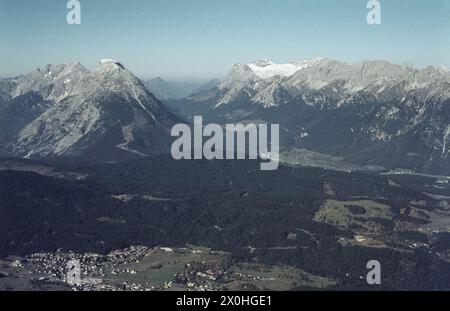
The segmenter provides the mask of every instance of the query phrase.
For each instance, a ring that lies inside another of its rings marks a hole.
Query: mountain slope
[[[10,139],[17,135],[20,130],[48,109],[52,104],[51,102],[43,99],[41,95],[33,91],[32,91],[22,95],[18,96],[0,106],[0,140]]]
[[[304,148],[328,154],[341,156],[359,164],[376,164],[391,168],[408,168],[426,172],[450,174],[449,150],[450,102],[450,71],[440,68],[429,67],[419,70],[407,65],[402,66],[382,61],[367,61],[356,64],[348,64],[321,58],[315,58],[296,65],[278,65],[269,61],[252,63],[247,65],[237,64],[217,88],[195,94],[175,104],[175,108],[183,116],[203,115],[206,120],[220,123],[262,121],[280,124],[282,145],[285,149]]]
[[[12,90],[16,87],[17,81],[16,79],[12,78],[7,78],[3,79],[0,79],[0,104],[7,101],[11,99],[12,95],[11,97]]]
[[[184,97],[189,95],[189,93],[181,88],[178,87],[172,83],[166,81],[161,78],[157,77],[158,78],[151,79],[144,82],[144,84],[151,93],[155,95],[155,97],[161,100],[172,99],[180,99]]]
[[[49,68],[42,78],[42,70],[27,75],[26,83],[22,83],[15,89],[17,94],[29,89],[36,89],[54,104],[27,125],[8,144],[10,154],[23,157],[64,156],[87,156],[107,160],[117,160],[137,157],[169,151],[170,128],[177,120],[144,86],[141,81],[120,63],[113,60],[102,60],[101,64],[94,72],[86,72],[77,65],[68,67],[76,72],[69,71],[67,65],[55,72],[51,71],[54,76],[50,85],[41,80],[49,75]],[[37,77],[35,81],[29,77]]]
[[[221,82],[221,80],[217,79],[212,79],[203,84],[194,90],[189,95],[212,89],[218,86]]]

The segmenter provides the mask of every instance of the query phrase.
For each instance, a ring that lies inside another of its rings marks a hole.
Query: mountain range
[[[383,61],[365,61],[354,65],[318,57],[306,61],[278,64],[266,60],[235,65],[226,78],[215,88],[200,92],[180,101],[172,101],[171,106],[187,119],[195,115],[202,115],[209,122],[227,123],[234,122],[267,122],[280,124],[280,140],[285,150],[306,149],[343,158],[354,163],[379,165],[389,168],[402,168],[435,173],[450,174],[450,71],[443,67],[428,67],[424,69],[416,69],[409,65],[398,65]]]
[[[170,128],[179,120],[146,89],[142,82],[121,63],[113,60],[103,59],[97,69],[91,72],[80,64],[58,65],[49,65],[14,79],[9,79],[2,82],[5,100],[0,106],[0,126],[4,130],[2,134],[2,154],[24,157],[85,156],[105,160],[126,159],[168,152],[170,144]]]
[[[193,84],[189,91],[159,78],[143,82],[118,61],[104,59],[95,71],[89,71],[80,64],[48,65],[22,76],[0,80],[0,120],[2,155],[24,157],[85,156],[103,160],[121,160],[168,152],[170,143],[170,129],[176,123],[191,119],[194,115],[202,115],[205,122],[230,123],[280,123],[280,141],[283,151],[308,150],[327,155],[339,157],[356,164],[381,166],[390,169],[400,168],[435,174],[450,174],[450,71],[443,67],[414,68],[410,65],[398,65],[383,61],[368,61],[352,64],[317,57],[310,60],[280,64],[265,60],[235,65],[225,79],[218,84],[214,80],[194,90]],[[157,97],[165,100],[164,105]]]
[[[85,261],[102,287],[110,280],[118,285],[143,280],[150,286],[154,275],[165,275],[163,283],[173,282],[177,288],[194,289],[177,277],[190,266],[210,271],[220,263],[223,275],[251,275],[242,280],[242,289],[266,290],[269,284],[278,290],[283,282],[288,289],[374,290],[367,282],[367,262],[375,259],[382,263],[383,281],[378,290],[448,290],[450,274],[450,156],[450,72],[445,68],[430,67],[423,69],[377,61],[349,64],[321,58],[279,65],[267,60],[235,65],[223,81],[202,87],[192,94],[179,99],[160,99],[149,90],[149,86],[116,60],[103,59],[95,70],[88,70],[79,63],[45,66],[22,76],[0,79],[0,243],[0,259],[9,256],[15,263],[1,262],[0,282],[11,279],[16,290],[20,279],[44,286],[66,279],[67,261],[58,259],[66,251],[86,259],[94,253],[98,261]],[[176,160],[168,153],[173,139],[169,133],[174,124],[190,121],[196,115],[203,116],[204,123],[279,123],[282,155],[300,158],[305,151],[313,155],[313,165],[281,165],[275,171],[260,171],[261,161]],[[152,251],[159,247],[172,263],[179,248],[184,259],[187,245],[200,246],[207,262],[191,256],[182,265],[162,264],[160,254]],[[121,273],[117,265],[102,261],[108,253],[125,264],[142,264],[132,273]],[[268,276],[285,275],[283,279],[253,277],[246,266]],[[141,245],[152,249],[150,256],[134,257]],[[404,168],[428,174],[403,174],[386,170]],[[28,258],[36,258],[51,270],[46,274]],[[232,290],[230,279],[220,277],[215,283]],[[366,167],[381,167],[381,173],[367,172]],[[230,256],[218,261],[218,253]],[[15,262],[25,264],[18,271]],[[339,159],[344,159],[346,164],[343,170]],[[259,287],[248,287],[253,280]]]

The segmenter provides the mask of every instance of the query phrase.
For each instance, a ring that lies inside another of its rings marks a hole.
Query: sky
[[[120,61],[141,78],[161,77],[171,80],[204,80],[224,77],[235,63],[246,63],[261,59],[268,59],[281,63],[320,56],[351,63],[366,60],[382,59],[401,64],[410,63],[420,68],[430,65],[444,65],[450,68],[450,0],[381,0],[381,25],[369,25],[366,21],[368,0],[81,0],[81,25],[69,25],[66,21],[68,0],[0,0],[0,76],[15,76],[49,64],[79,62],[93,70],[101,58],[112,58]]]

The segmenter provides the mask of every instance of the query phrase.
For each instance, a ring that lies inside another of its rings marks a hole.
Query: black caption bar
[[[442,305],[447,307],[450,303],[450,293],[446,292],[254,292],[250,293],[232,292],[86,292],[0,292],[0,299],[2,307],[28,307],[32,308],[41,307],[60,309],[77,310],[88,307],[119,309],[129,309],[135,307],[144,310],[275,310],[307,310],[311,308],[348,308],[345,310],[380,310],[397,305],[403,307],[430,308]]]

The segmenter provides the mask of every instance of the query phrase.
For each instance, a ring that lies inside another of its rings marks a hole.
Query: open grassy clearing
[[[355,217],[362,218],[369,220],[373,218],[392,219],[392,214],[390,210],[390,206],[370,200],[347,201],[327,200],[322,205],[319,211],[315,214],[314,219],[315,221],[329,223],[343,228],[347,228],[352,224],[361,224],[360,221],[355,220]],[[352,211],[359,208],[362,210],[356,214]]]

